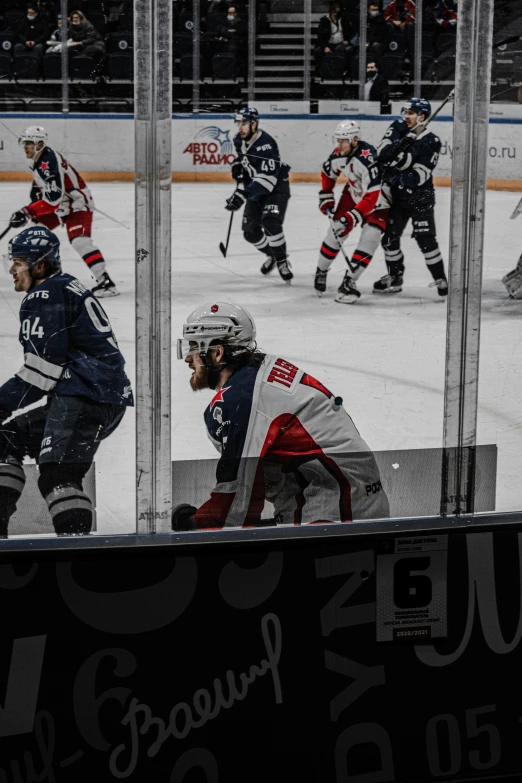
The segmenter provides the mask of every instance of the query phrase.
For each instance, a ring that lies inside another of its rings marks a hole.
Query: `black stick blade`
[[[227,249],[223,243],[222,242],[219,244],[219,248],[223,256],[226,258],[227,253]]]

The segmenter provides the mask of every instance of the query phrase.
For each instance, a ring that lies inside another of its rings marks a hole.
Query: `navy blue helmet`
[[[60,242],[57,236],[47,228],[41,226],[27,228],[11,239],[9,243],[9,259],[22,258],[26,260],[29,269],[39,262],[44,261],[48,271],[53,272],[61,269],[60,258]]]
[[[415,112],[418,114],[424,114],[426,119],[431,115],[431,105],[429,101],[423,98],[417,98],[413,97],[406,102],[403,107],[402,112],[403,114],[406,110],[410,110]]]
[[[259,114],[257,108],[245,107],[237,111],[235,116],[235,120],[237,123],[243,121],[254,122],[259,122]]]

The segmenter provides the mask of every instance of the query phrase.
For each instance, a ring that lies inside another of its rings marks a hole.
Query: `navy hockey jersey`
[[[413,142],[401,154],[400,149],[401,141],[409,131],[408,127],[403,119],[398,119],[391,124],[377,149],[379,162],[384,172],[384,180],[388,179],[391,173],[397,178],[396,184],[407,189],[423,189],[427,190],[433,188],[432,173],[438,162],[441,146],[440,139],[433,133],[426,129],[419,134]],[[398,156],[402,156],[398,165],[391,168],[389,166]]]
[[[99,301],[79,281],[69,274],[56,273],[26,294],[20,308],[21,328],[19,338],[24,351],[24,364],[14,377],[0,387],[0,409],[12,412],[33,403],[51,392],[64,396],[82,396],[97,402],[120,406],[130,406],[134,404],[131,386],[124,369],[125,362],[116,342],[110,322]]]
[[[245,193],[248,199],[255,200],[267,195],[275,189],[288,183],[290,167],[286,163],[282,163],[276,141],[264,131],[260,130],[255,140],[248,143],[242,140],[238,133],[234,138],[234,143],[237,155],[237,159],[244,167],[246,176],[245,183]]]
[[[83,179],[70,163],[59,153],[47,146],[43,149],[36,162],[30,161],[30,166],[34,179],[30,194],[31,203],[27,208],[36,220],[43,215],[55,213],[60,217],[66,217],[72,212],[92,210],[94,206],[91,192]]]
[[[307,524],[381,518],[389,516],[388,500],[380,481],[378,468],[374,456],[337,398],[319,381],[287,360],[273,356],[264,356],[260,366],[246,366],[238,369],[215,395],[204,415],[208,436],[221,455],[216,469],[216,484],[210,499],[195,512],[196,525],[200,528],[259,525],[266,499],[273,504],[277,524]]]

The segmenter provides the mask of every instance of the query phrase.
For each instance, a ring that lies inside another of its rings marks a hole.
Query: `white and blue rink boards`
[[[263,257],[242,240],[239,215],[235,216],[228,257],[224,260],[217,245],[225,239],[229,216],[223,205],[233,186],[227,182],[174,182],[172,196],[173,272],[172,459],[210,459],[217,456],[206,435],[202,415],[211,393],[190,391],[188,367],[175,359],[175,343],[187,315],[197,305],[210,300],[237,302],[250,310],[257,324],[259,348],[285,357],[315,375],[338,396],[373,450],[441,447],[442,442],[446,304],[429,285],[431,279],[408,226],[403,241],[406,264],[404,293],[381,298],[371,293],[372,283],[386,272],[381,249],[360,281],[361,299],[354,307],[334,303],[334,295],[344,273],[344,261],[339,257],[330,271],[328,293],[319,300],[313,289],[313,275],[327,223],[317,208],[317,183],[294,183],[285,225],[294,278],[292,286],[285,285],[276,274],[264,279],[259,270]],[[509,217],[522,192],[487,191],[478,424],[478,444],[497,443],[498,463],[496,511],[522,509],[522,301],[509,301],[500,278],[515,266],[522,249],[522,216],[512,222]],[[133,381],[135,376],[134,192],[132,182],[91,182],[96,207],[129,226],[128,231],[97,213],[94,223],[94,235],[122,295],[104,302]],[[97,514],[99,534],[135,531],[135,432],[133,412],[129,411],[119,429],[101,446],[97,456]],[[10,276],[0,271],[0,384],[22,365],[22,351],[18,340],[20,295],[14,292]],[[133,145],[121,131],[133,122],[115,119],[105,146],[94,159],[69,128],[62,151],[79,170],[101,172],[102,153],[133,157]],[[0,226],[5,225],[14,210],[28,203],[29,182],[0,182]],[[437,188],[436,220],[444,260],[448,260],[450,188]],[[27,170],[14,138],[0,125],[4,148],[0,153],[0,172]],[[284,158],[291,164],[306,141],[282,131],[299,120],[278,120],[280,131],[264,126],[280,140]],[[59,229],[64,269],[89,286],[90,275]],[[16,133],[29,124],[43,123],[49,129],[51,145],[60,150],[47,117],[24,115],[8,119],[0,117]],[[504,136],[503,147],[515,148],[515,158],[507,158],[512,180],[522,178],[515,136]],[[319,120],[299,119],[302,132],[319,122],[328,128],[327,150],[339,116]],[[321,148],[308,163],[308,172],[318,172],[323,156]],[[346,252],[353,252],[358,235],[356,231],[345,243]],[[173,136],[178,137],[188,125],[186,121],[174,125]],[[378,133],[383,133],[392,118],[379,118]],[[504,178],[504,166],[489,173],[493,178]],[[215,114],[203,120],[220,127]],[[7,252],[7,238],[0,243],[0,253]],[[178,148],[191,142],[183,136]],[[498,123],[506,134],[507,123]]]

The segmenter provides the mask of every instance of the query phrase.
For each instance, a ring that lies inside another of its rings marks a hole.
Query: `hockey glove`
[[[236,189],[236,190],[231,197],[227,199],[225,208],[229,211],[234,212],[240,209],[244,204],[246,200],[246,196],[242,190]]]
[[[180,504],[173,509],[172,516],[172,530],[177,531],[191,531],[197,529],[195,522],[195,512],[198,510],[194,506],[187,504]]]
[[[360,213],[355,210],[352,210],[336,220],[333,220],[333,227],[338,237],[345,237],[352,231],[354,227],[361,223],[362,219]]]
[[[27,207],[25,207],[20,210],[13,213],[10,218],[10,228],[20,228],[24,226],[28,222],[33,220],[33,217]]]
[[[321,212],[325,215],[327,215],[329,211],[333,211],[335,207],[335,199],[332,191],[321,190],[319,193],[319,208]]]
[[[245,177],[245,170],[241,162],[237,161],[232,162],[231,170],[231,174],[234,181],[239,184],[244,181]]]

